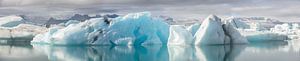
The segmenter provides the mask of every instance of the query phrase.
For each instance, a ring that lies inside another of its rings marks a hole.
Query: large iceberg
[[[35,43],[40,43],[59,44],[68,45],[73,44],[77,44],[98,45],[134,45],[155,44],[167,44],[167,42],[169,35],[169,25],[158,18],[152,18],[150,13],[148,12],[140,12],[142,13],[137,13],[129,14],[125,16],[116,18],[109,21],[109,20],[101,18],[94,18],[78,24],[71,24],[66,27],[61,29],[57,28],[52,28],[46,33],[36,36],[32,42]]]
[[[202,45],[213,44],[229,44],[236,43],[234,44],[239,43],[237,44],[244,43],[248,43],[247,39],[242,36],[239,32],[239,31],[235,30],[237,29],[235,28],[230,24],[233,23],[227,20],[224,20],[223,23],[221,19],[214,15],[212,15],[210,16],[204,20],[204,21],[201,25],[197,32],[196,33],[194,37],[195,37],[195,45],[200,45],[204,44]]]

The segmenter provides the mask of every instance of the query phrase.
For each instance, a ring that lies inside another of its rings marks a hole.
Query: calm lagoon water
[[[197,46],[163,46],[159,45],[147,46],[56,46],[44,45],[32,44],[34,45],[26,44],[4,44],[0,45],[0,61],[299,61],[300,57],[299,48],[295,46],[290,45],[286,42],[265,42],[261,43],[253,43],[245,45],[219,45]]]

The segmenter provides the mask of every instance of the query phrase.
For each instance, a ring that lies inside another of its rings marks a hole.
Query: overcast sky
[[[46,16],[61,17],[70,16],[77,13],[86,14],[112,13],[117,13],[124,14],[134,12],[150,11],[155,15],[161,15],[170,16],[177,19],[202,19],[211,14],[215,14],[222,17],[231,16],[248,16],[246,17],[260,16],[274,18],[279,19],[283,21],[300,21],[300,0],[0,0],[0,16],[13,15],[17,15],[22,14],[34,16]]]

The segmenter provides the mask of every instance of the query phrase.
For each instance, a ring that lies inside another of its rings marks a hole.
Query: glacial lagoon
[[[247,44],[225,45],[216,45],[194,46],[168,46],[160,45],[138,46],[85,46],[71,45],[67,46],[59,45],[35,44],[0,44],[0,61],[299,61],[300,59],[299,47],[293,45],[288,42],[279,41],[277,42],[264,42]]]

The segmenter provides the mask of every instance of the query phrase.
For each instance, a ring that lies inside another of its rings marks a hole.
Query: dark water
[[[25,44],[25,45],[20,44],[10,45],[8,44],[4,45],[0,45],[0,61],[299,61],[300,57],[299,48],[296,46],[292,46],[285,42],[265,42],[261,43],[255,43],[244,45],[220,45],[198,46],[162,46],[158,45],[152,46],[58,46],[40,45],[36,44],[32,45]]]

